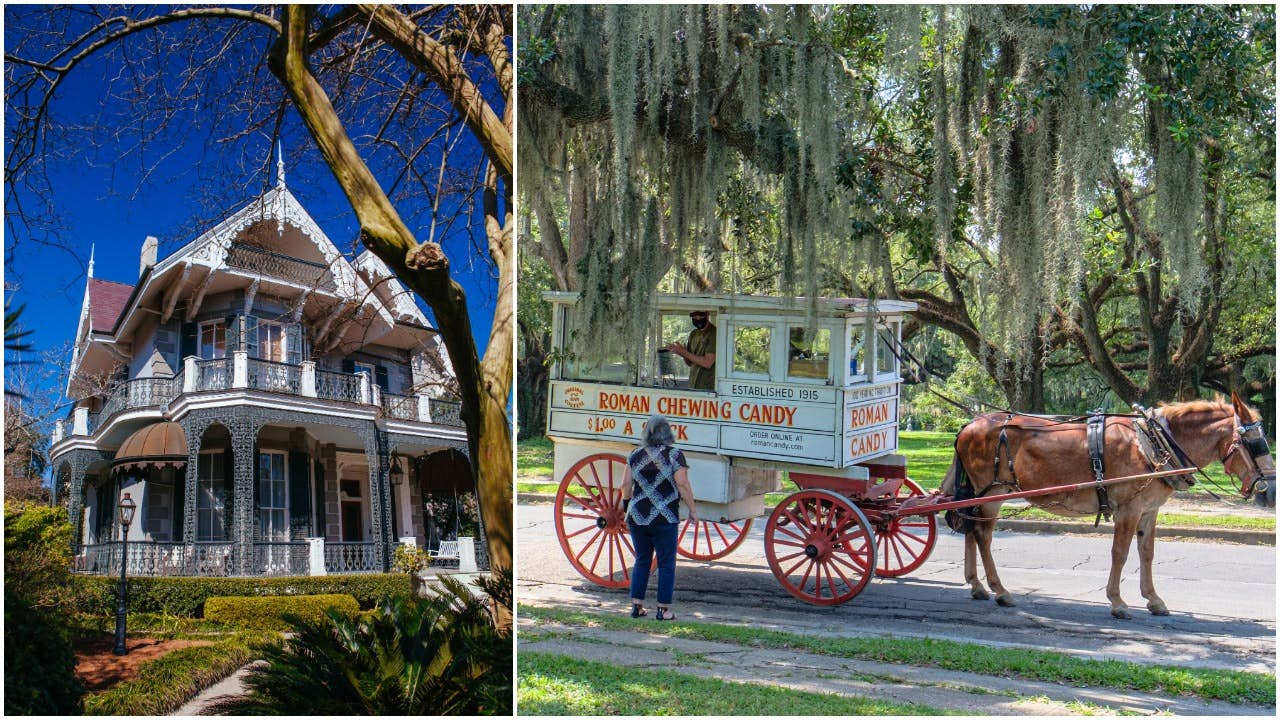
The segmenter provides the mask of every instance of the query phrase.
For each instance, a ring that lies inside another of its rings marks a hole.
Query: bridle
[[[1252,467],[1253,479],[1243,491],[1244,496],[1248,498],[1258,491],[1266,492],[1276,479],[1274,471],[1268,474],[1263,471],[1259,463],[1259,458],[1270,457],[1270,450],[1262,430],[1261,420],[1246,424],[1240,424],[1236,415],[1237,421],[1231,444],[1221,459],[1224,468],[1230,458],[1242,449],[1246,450],[1242,457],[1247,458],[1247,464]]]

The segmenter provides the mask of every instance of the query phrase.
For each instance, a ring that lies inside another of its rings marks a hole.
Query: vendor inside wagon
[[[686,343],[682,346],[679,342],[668,343],[666,349],[680,356],[690,365],[689,382],[690,389],[714,391],[716,351],[716,326],[710,323],[708,310],[695,310],[689,314],[695,330],[690,332]]]

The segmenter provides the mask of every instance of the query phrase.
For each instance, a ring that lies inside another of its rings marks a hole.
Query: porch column
[[[231,539],[234,544],[235,567],[240,575],[251,575],[253,561],[253,544],[255,536],[256,510],[254,502],[254,471],[256,460],[255,446],[258,426],[252,423],[233,421],[230,427],[233,457],[233,501]]]
[[[69,520],[72,525],[71,545],[73,553],[83,540],[83,491],[84,469],[83,464],[73,461],[63,463],[68,471],[68,510]],[[55,484],[55,498],[57,489]]]
[[[371,421],[365,434],[366,459],[369,471],[371,530],[375,545],[375,561],[382,572],[388,572],[390,568],[390,554],[391,532],[389,492],[390,492],[388,439],[386,433],[382,431]]]
[[[476,492],[477,507],[479,511],[477,517],[477,537],[475,541],[475,558],[480,569],[491,570],[484,520],[484,509],[479,500],[479,492],[477,487]],[[474,473],[474,469],[471,465],[472,461],[469,444],[464,444],[457,448],[468,460],[468,470]]]
[[[183,541],[186,548],[185,555],[192,559],[195,555],[194,547],[198,529],[197,505],[198,501],[198,462],[205,425],[192,422],[189,416],[180,423],[187,438],[188,450],[187,464],[183,470],[183,482],[182,491],[184,496],[183,519]],[[188,368],[194,368],[194,360],[188,357]],[[184,377],[184,382],[192,378],[193,373]]]

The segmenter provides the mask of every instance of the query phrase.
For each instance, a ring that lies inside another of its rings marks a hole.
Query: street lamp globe
[[[136,504],[131,498],[130,493],[125,492],[118,505],[120,521],[126,529],[132,524],[136,509]]]

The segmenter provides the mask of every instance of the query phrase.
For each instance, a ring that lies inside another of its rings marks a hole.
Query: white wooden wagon
[[[890,300],[821,299],[811,315],[804,299],[713,295],[656,295],[645,342],[592,363],[573,358],[570,340],[578,324],[577,293],[547,293],[554,310],[553,343],[558,360],[551,369],[547,434],[554,442],[554,472],[559,481],[554,514],[559,541],[572,566],[588,580],[606,587],[626,587],[634,558],[620,498],[626,455],[638,445],[644,422],[652,412],[666,416],[687,459],[700,522],[685,521],[680,533],[679,554],[702,562],[723,557],[742,544],[755,518],[765,513],[765,493],[780,491],[783,471],[799,488],[776,505],[766,523],[763,540],[770,567],[787,592],[805,601],[827,605],[843,603],[861,591],[873,574],[898,577],[920,566],[933,547],[937,529],[933,515],[903,517],[874,511],[878,504],[895,507],[924,493],[906,475],[905,458],[897,454],[900,374],[897,352],[903,318],[916,304]],[[685,360],[662,350],[669,342],[684,342],[690,330],[689,312],[705,309],[716,329],[715,391],[690,390]]]

